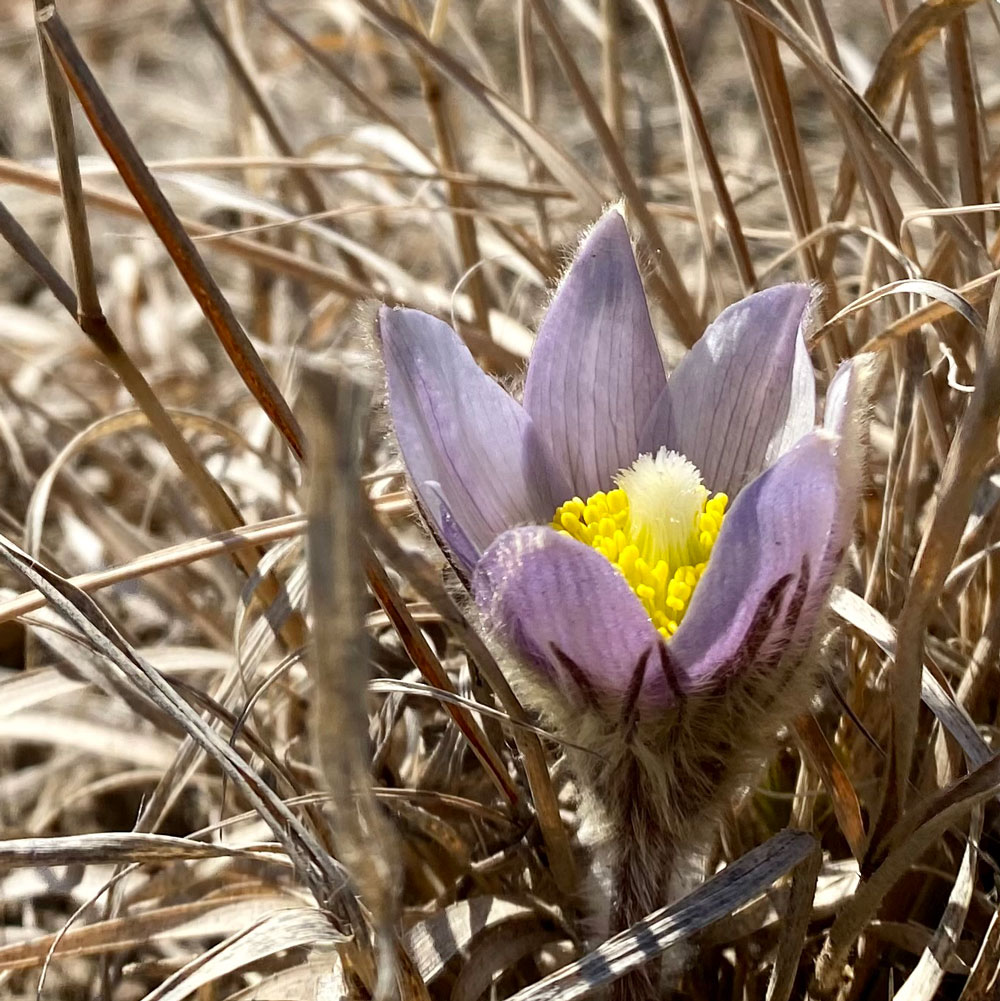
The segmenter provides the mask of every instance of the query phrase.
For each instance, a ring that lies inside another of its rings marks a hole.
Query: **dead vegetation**
[[[0,832],[0,990],[6,998],[181,999],[579,997],[668,948],[682,995],[700,998],[992,998],[1000,966],[997,867],[1000,575],[997,443],[1000,361],[997,108],[997,6],[968,0],[825,4],[815,0],[517,0],[516,4],[399,0],[61,2],[0,2],[0,146],[0,542]],[[536,729],[442,578],[440,557],[415,525],[400,466],[386,447],[366,302],[404,302],[453,319],[485,367],[507,379],[522,370],[535,320],[582,227],[624,197],[666,352],[676,358],[727,301],[790,276],[820,283],[824,293],[812,358],[824,386],[839,360],[867,349],[884,359],[871,436],[866,500],[845,586],[834,595],[828,687],[721,829],[701,887],[639,928],[602,944],[588,939],[584,860],[573,851],[574,801],[554,742]]]

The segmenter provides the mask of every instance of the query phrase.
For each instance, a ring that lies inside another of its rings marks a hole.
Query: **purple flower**
[[[725,310],[671,374],[665,375],[624,219],[616,210],[605,215],[586,238],[541,325],[520,403],[482,371],[449,325],[417,310],[381,308],[378,324],[388,381],[388,403],[400,449],[420,507],[468,585],[486,624],[566,706],[601,710],[610,705],[646,720],[743,677],[800,660],[810,643],[851,532],[861,486],[856,411],[857,366],[844,365],[828,392],[823,428],[816,429],[814,378],[803,335],[811,298],[808,286],[788,283],[750,296]]]

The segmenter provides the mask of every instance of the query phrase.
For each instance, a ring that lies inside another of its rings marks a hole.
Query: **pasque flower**
[[[378,328],[387,376],[389,409],[404,463],[422,511],[474,598],[487,628],[521,666],[521,689],[572,741],[599,753],[578,755],[574,765],[604,830],[614,931],[660,904],[678,856],[747,774],[773,736],[815,693],[815,647],[824,605],[851,535],[861,479],[859,397],[864,367],[847,363],[836,375],[827,394],[823,425],[817,428],[814,376],[804,338],[812,292],[802,284],[786,284],[753,294],[725,310],[669,376],[665,374],[624,218],[611,210],[586,237],[543,319],[530,361],[521,403],[482,371],[449,325],[416,310],[382,308]],[[656,996],[651,984],[628,987],[624,996]]]
[[[851,448],[855,368],[844,366],[830,389],[823,429],[815,429],[815,380],[802,333],[811,300],[808,286],[787,284],[754,294],[724,311],[667,380],[623,217],[611,210],[586,238],[541,325],[520,404],[477,366],[465,345],[445,322],[415,310],[381,308],[378,324],[388,381],[389,407],[402,456],[422,510],[466,580],[486,621],[540,677],[572,700],[591,705],[628,698],[639,717],[660,713],[692,693],[714,687],[753,662],[773,662],[808,645],[851,531],[859,487],[858,457]]]

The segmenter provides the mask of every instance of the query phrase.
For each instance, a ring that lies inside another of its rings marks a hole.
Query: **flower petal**
[[[826,394],[823,425],[826,429],[840,437],[850,437],[852,426],[858,426],[864,417],[867,406],[868,391],[875,376],[876,359],[874,355],[866,353],[857,355],[841,364],[830,383]]]
[[[471,589],[487,623],[549,682],[575,702],[595,708],[628,696],[638,669],[660,645],[659,634],[621,574],[601,553],[548,528],[534,527],[505,531],[485,553],[476,568]]]
[[[422,503],[429,519],[440,535],[439,542],[450,552],[464,572],[463,580],[467,580],[480,556],[480,552],[471,541],[462,527],[455,519],[443,495],[440,483],[429,480],[422,483]]]
[[[841,364],[827,390],[824,414],[824,429],[837,436],[837,452],[840,488],[845,497],[860,498],[864,478],[865,462],[864,432],[867,425],[870,393],[876,379],[876,357],[868,353],[855,356]],[[856,514],[856,502],[842,505],[840,533],[850,539]]]
[[[448,544],[460,540],[455,554],[468,565],[471,551],[482,553],[499,533],[519,523],[549,521],[557,505],[570,496],[568,484],[556,470],[525,410],[479,368],[465,345],[446,323],[419,311],[382,307],[377,318],[388,380],[389,407],[405,464],[421,503]]]
[[[611,487],[612,477],[637,457],[639,434],[666,380],[625,221],[618,210],[607,213],[584,242],[543,320],[529,364],[523,404],[570,480],[575,493],[583,497]]]
[[[850,524],[842,512],[854,510],[858,496],[846,493],[839,479],[838,440],[823,431],[811,432],[773,466],[741,492],[725,518],[714,551],[683,622],[668,646],[684,692],[698,692],[762,663],[773,662],[791,649],[801,650],[810,639],[850,534]]]
[[[727,308],[709,328],[671,376],[640,437],[640,452],[654,452],[663,444],[686,455],[699,468],[709,489],[734,494],[814,427],[815,419],[815,388],[813,372],[802,332],[810,296],[809,286],[789,283],[756,293]]]

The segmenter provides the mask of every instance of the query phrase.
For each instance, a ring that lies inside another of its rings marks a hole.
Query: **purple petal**
[[[607,698],[626,699],[639,668],[660,647],[659,634],[619,571],[600,553],[547,527],[520,528],[505,533],[485,552],[476,569],[472,585],[473,595],[488,624],[545,678],[579,704],[604,705]]]
[[[640,437],[640,452],[654,452],[663,445],[683,453],[699,468],[709,489],[733,495],[813,428],[815,421],[815,381],[802,331],[810,296],[808,285],[787,284],[751,295],[723,311],[670,377]]]
[[[800,650],[810,639],[851,531],[842,513],[855,507],[857,497],[845,492],[840,481],[836,439],[824,432],[813,432],[740,493],[723,523],[714,551],[684,620],[668,646],[685,692],[696,692],[743,671],[774,661],[791,650]]]
[[[666,380],[626,225],[620,213],[614,210],[603,217],[582,246],[545,316],[530,361],[523,404],[570,480],[575,493],[583,497],[611,487],[612,477],[637,457],[639,434]]]
[[[389,407],[402,455],[420,502],[456,555],[468,566],[502,531],[520,523],[548,522],[558,504],[570,496],[569,488],[548,456],[531,420],[521,406],[479,368],[465,345],[448,325],[422,311],[382,308],[377,319],[388,380]]]
[[[466,580],[480,557],[480,552],[471,541],[462,527],[455,519],[444,498],[440,484],[436,481],[425,481],[422,485],[422,502],[427,515],[440,534],[439,542],[449,550],[465,573]]]

